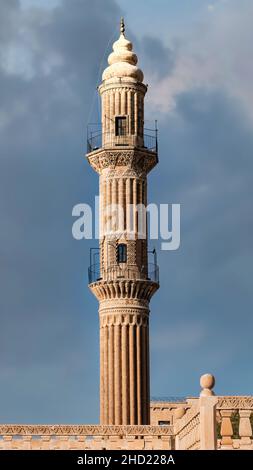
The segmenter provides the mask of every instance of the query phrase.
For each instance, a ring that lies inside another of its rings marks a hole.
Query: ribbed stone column
[[[134,178],[133,183],[133,230],[135,234],[136,237],[137,235],[138,228],[137,217],[137,202],[138,204],[137,195],[138,197],[137,190],[137,180],[138,179]]]
[[[109,395],[108,399],[109,403],[109,417],[107,425],[108,424],[115,424],[114,411],[114,398],[115,400],[114,391],[114,338],[114,327],[113,325],[109,325],[109,329],[108,360],[108,381]]]
[[[106,184],[106,198],[105,217],[104,216],[105,223],[105,227],[107,231],[110,227],[109,211],[109,207],[110,207],[112,203],[111,190],[111,180],[109,179],[107,179]],[[108,266],[108,262],[109,260],[107,258],[107,268]],[[106,232],[104,234],[106,237]]]
[[[100,331],[100,420],[101,424],[149,424],[149,371],[147,366],[148,354],[148,338],[147,334],[148,330],[148,311],[140,316],[140,314],[122,316],[111,311],[111,315],[107,313],[103,315],[103,308],[100,313],[100,320],[101,324]],[[125,312],[130,309],[126,306]]]
[[[129,365],[129,325],[123,324],[122,327],[122,424],[126,426],[129,422]]]
[[[148,394],[148,386],[149,380],[147,366],[147,359],[148,361],[147,354],[147,326],[142,327],[142,339],[141,337],[142,346],[141,344],[142,350],[141,367],[141,372],[142,378],[141,376],[142,392],[141,400],[142,406],[142,422],[147,423],[148,423],[148,418],[147,407],[149,407]]]
[[[125,209],[124,200],[124,182],[123,178],[120,178],[118,182],[118,201],[120,209],[120,212],[119,217],[120,215],[119,224],[119,231],[122,232],[123,232],[124,228],[124,213]]]
[[[130,409],[130,424],[137,424],[136,411],[136,375],[136,336],[135,325],[131,324],[129,327],[129,367],[130,389],[129,399]]]
[[[108,145],[110,136],[110,124],[111,126],[110,117],[110,92],[107,92],[106,95],[106,99],[105,104],[106,102],[105,109],[105,119],[104,138],[107,145]]]
[[[120,115],[120,95],[119,91],[116,91],[115,96],[115,113],[116,115]]]
[[[110,113],[109,117],[110,123],[110,140],[111,144],[113,141],[114,131],[115,133],[114,126],[114,117],[116,110],[115,112],[116,101],[115,94],[112,92],[110,92]]]
[[[124,88],[121,93],[121,113],[122,115],[126,115],[126,93]]]
[[[100,422],[105,422],[104,409],[105,404],[104,403],[105,392],[104,387],[104,376],[105,372],[104,361],[104,330],[101,326],[100,329]]]
[[[100,400],[101,400],[103,404],[102,406],[104,411],[103,412],[103,421],[100,422],[103,423],[108,423],[109,421],[109,388],[108,371],[109,373],[108,366],[108,339],[109,341],[108,332],[108,328],[106,325],[103,329],[104,351],[103,358],[103,362],[101,365],[101,380],[103,383],[102,391],[102,395],[100,396]]]
[[[127,178],[126,183],[126,229],[128,233],[131,231],[131,214],[130,210],[131,198],[131,183],[130,178]]]
[[[142,369],[142,350],[141,333],[142,333],[140,325],[136,325],[136,355],[137,359],[136,363],[137,365],[136,369],[137,369],[136,373],[137,391],[137,423],[140,424],[142,423]]]
[[[146,352],[147,356],[146,365],[146,377],[147,381],[146,400],[147,400],[146,405],[146,409],[147,417],[146,421],[148,425],[150,422],[150,368],[149,349],[149,327],[147,324],[146,331]]]
[[[134,127],[135,125],[134,129],[135,135],[138,136],[138,97],[137,93],[134,93]]]
[[[115,391],[114,395],[115,403],[114,401],[115,415],[115,421],[114,419],[115,424],[122,424],[122,407],[121,384],[121,373],[122,369],[121,358],[121,325],[117,323],[114,327],[114,383]]]

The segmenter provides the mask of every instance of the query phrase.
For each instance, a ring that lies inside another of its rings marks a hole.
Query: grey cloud
[[[160,255],[161,280],[160,301],[163,306],[168,302],[168,307],[161,311],[158,301],[154,299],[152,311],[157,312],[152,321],[156,337],[163,336],[163,332],[179,322],[190,318],[193,323],[202,324],[208,333],[205,339],[205,346],[194,355],[195,363],[186,362],[194,375],[194,368],[217,371],[220,377],[226,368],[227,391],[237,363],[237,374],[240,374],[240,360],[244,371],[251,365],[243,359],[250,356],[250,332],[252,321],[252,288],[251,284],[253,263],[251,235],[253,228],[251,209],[253,195],[251,182],[253,142],[251,125],[244,111],[235,100],[221,92],[207,93],[203,88],[180,95],[177,102],[177,118],[173,113],[160,127],[160,169],[154,174],[151,189],[151,198],[163,202],[180,202],[182,212],[181,247],[179,251]],[[167,358],[161,359],[161,355],[155,349],[152,360],[154,373],[153,384],[158,380],[157,367],[167,367]],[[170,364],[170,373],[175,377],[177,367],[185,368],[185,356],[178,348],[176,365]],[[171,375],[164,382],[164,387],[169,387]]]
[[[251,55],[252,31],[251,22],[253,7],[251,0],[246,0],[238,5],[238,0],[231,0],[216,8],[211,16],[208,12],[202,18],[183,33],[179,32],[178,37],[170,39],[174,56],[174,66],[163,78],[153,83],[150,100],[155,111],[162,111],[166,114],[175,108],[177,97],[185,92],[193,91],[197,86],[207,90],[223,90],[233,98],[237,98],[252,120],[252,84],[253,74],[252,61],[248,60]]]
[[[176,49],[168,48],[164,44],[159,38],[150,36],[144,36],[139,45],[140,52],[142,59],[142,65],[145,75],[155,77],[158,79],[161,79],[170,74],[174,66],[176,57]]]
[[[104,9],[104,2],[75,0],[62,2],[60,6],[52,10],[32,9],[21,11],[18,2],[1,2],[1,26],[8,24],[6,29],[0,28],[2,33],[0,49],[6,56],[10,49],[26,52],[31,74],[27,74],[18,66],[7,67],[2,55],[0,62],[0,84],[1,96],[0,119],[0,202],[1,224],[0,239],[1,327],[0,331],[1,397],[7,404],[0,420],[11,421],[77,420],[96,421],[98,402],[92,398],[90,407],[84,408],[85,393],[95,396],[98,373],[98,331],[97,304],[87,289],[87,271],[90,243],[79,243],[73,240],[71,233],[73,204],[87,202],[93,205],[98,179],[84,160],[86,125],[98,76],[99,60],[120,16],[117,4],[109,0]],[[41,406],[38,406],[37,386],[39,373],[35,373],[36,366],[40,372],[40,392]],[[48,385],[53,378],[55,385],[48,392]],[[93,356],[93,361],[87,361],[88,352]],[[80,406],[73,406],[73,395]],[[11,394],[13,406],[7,405]],[[94,112],[90,119],[99,119]],[[15,395],[8,392],[15,388]],[[89,392],[92,383],[95,390]]]

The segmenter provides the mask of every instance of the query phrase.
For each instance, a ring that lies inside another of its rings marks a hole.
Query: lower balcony
[[[119,264],[111,265],[105,269],[101,269],[99,263],[91,265],[88,269],[88,278],[89,284],[100,281],[101,280],[108,281],[124,279],[135,280],[148,280],[159,284],[159,267],[155,264],[149,262],[147,266],[140,269],[135,265],[130,265],[124,266]]]

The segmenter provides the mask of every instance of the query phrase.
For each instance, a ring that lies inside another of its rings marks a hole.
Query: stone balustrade
[[[215,379],[211,374],[206,374],[201,377],[200,383],[202,388],[199,399],[195,399],[187,400],[188,409],[184,405],[177,409],[174,414],[175,422],[174,433],[175,431],[175,448],[183,450],[194,450],[198,449],[205,450],[227,450],[231,449],[244,450],[253,450],[252,428],[253,396],[215,396],[213,390]],[[190,401],[192,406],[189,408]]]
[[[97,450],[101,449],[106,450],[128,449],[141,450],[169,450],[172,448],[174,431],[172,426],[114,426],[108,425],[104,426],[96,425],[2,425],[0,428],[0,450],[93,450]]]
[[[175,424],[174,430],[175,432],[175,446],[176,450],[200,450],[200,412],[199,403],[195,404],[185,413],[185,409],[182,407],[177,409],[174,414]]]
[[[253,450],[252,427],[253,400],[253,396],[218,396],[217,411],[217,417],[219,429],[218,449],[230,449]]]

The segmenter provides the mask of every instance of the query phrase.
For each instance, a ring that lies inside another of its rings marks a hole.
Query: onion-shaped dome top
[[[109,55],[108,60],[109,66],[104,70],[102,78],[103,80],[107,80],[111,78],[119,78],[130,77],[142,83],[144,77],[143,73],[136,65],[138,61],[136,54],[132,51],[133,47],[132,43],[126,39],[125,34],[125,27],[123,18],[122,17],[120,28],[120,36],[118,40],[113,44],[113,52]]]

